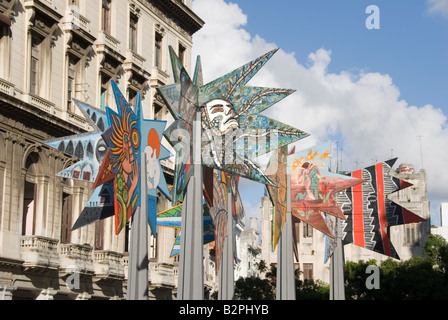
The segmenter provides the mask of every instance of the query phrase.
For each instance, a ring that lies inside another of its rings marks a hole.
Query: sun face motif
[[[157,88],[176,121],[185,123],[192,127],[192,112],[199,109],[202,113],[202,143],[201,148],[202,164],[208,167],[253,180],[265,184],[276,186],[275,182],[267,175],[255,161],[256,157],[264,154],[283,146],[307,137],[307,133],[288,125],[263,116],[260,113],[294,92],[295,90],[258,87],[249,87],[245,85],[266,63],[277,50],[273,50],[237,69],[207,84],[202,85],[200,62],[196,67],[194,80],[191,80],[171,47],[170,49],[174,78],[177,79],[175,84]],[[179,135],[171,137],[165,135],[174,146],[179,143]],[[188,127],[178,123],[176,127]],[[181,140],[191,140],[191,136]],[[184,157],[183,161],[191,160]],[[185,180],[181,185],[186,186]],[[185,131],[186,135],[192,132]]]
[[[235,109],[231,103],[223,99],[214,99],[204,105],[204,117],[203,121],[205,122],[207,127],[211,129],[215,135],[222,135],[233,129],[239,129],[239,124],[236,115]]]

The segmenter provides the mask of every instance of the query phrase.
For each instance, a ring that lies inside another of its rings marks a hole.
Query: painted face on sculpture
[[[208,102],[205,106],[205,111],[209,126],[216,135],[221,135],[232,129],[238,129],[239,125],[234,107],[231,103],[223,99],[215,99]]]

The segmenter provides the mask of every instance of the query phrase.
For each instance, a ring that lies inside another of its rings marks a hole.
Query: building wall
[[[126,294],[127,267],[126,232],[115,235],[113,217],[71,232],[69,241],[64,241],[61,233],[64,225],[75,222],[93,190],[90,183],[58,177],[56,173],[73,164],[76,159],[41,143],[45,140],[90,131],[91,127],[71,102],[70,96],[102,109],[106,105],[116,110],[109,80],[114,80],[132,105],[136,91],[141,93],[143,111],[146,118],[173,121],[168,110],[156,93],[156,86],[172,83],[168,45],[178,52],[180,48],[184,49],[184,65],[191,72],[192,34],[202,27],[203,21],[193,13],[191,1],[95,0],[5,0],[0,3],[0,14],[12,22],[0,25],[0,257],[0,297],[16,299],[123,299]],[[174,230],[161,229],[157,241],[150,235],[150,298],[172,298],[176,291],[176,261],[168,256],[175,236]],[[131,18],[136,21],[136,48],[130,48]],[[162,163],[168,179],[172,179],[173,163],[170,158]],[[103,28],[102,19],[103,6],[110,12],[109,25]],[[171,204],[161,195],[158,202],[158,210],[168,209]],[[160,64],[156,66],[156,40],[160,39]],[[65,209],[69,214],[63,215]]]

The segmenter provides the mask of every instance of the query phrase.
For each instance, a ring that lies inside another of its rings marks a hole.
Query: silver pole
[[[331,258],[330,291],[330,300],[345,300],[344,272],[344,257],[342,241],[342,228],[339,217],[336,220],[336,228],[337,232],[336,237],[336,244],[334,252]]]
[[[146,154],[142,153],[141,160],[141,187],[140,191],[141,201],[141,205],[134,214],[132,220],[128,273],[127,296],[127,300],[148,300],[148,226],[147,203],[146,164]]]
[[[233,241],[234,237],[232,209],[232,194],[228,190],[227,216],[227,234],[225,239],[224,244],[219,275],[219,283],[218,300],[232,300],[234,296],[234,252]]]
[[[277,255],[278,259],[277,270],[277,285],[276,296],[277,300],[296,300],[295,285],[294,264],[293,245],[292,226],[291,203],[290,175],[287,175],[287,205],[286,220],[282,229],[280,240],[277,247]]]
[[[203,259],[203,226],[202,187],[203,173],[201,159],[201,115],[200,111],[195,111],[195,119],[193,125],[193,173],[188,184],[184,197],[183,210],[181,228],[181,248],[179,260],[179,268],[178,289],[177,300],[204,300]]]

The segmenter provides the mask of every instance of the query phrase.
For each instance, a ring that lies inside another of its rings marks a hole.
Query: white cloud
[[[440,13],[447,17],[448,17],[448,0],[427,0],[427,4],[429,7],[428,9],[430,13]]]
[[[398,157],[397,165],[403,162],[414,164],[417,171],[421,169],[422,161],[427,174],[429,196],[433,211],[439,211],[433,204],[442,201],[448,201],[448,189],[444,186],[448,178],[448,170],[444,169],[448,161],[448,138],[447,117],[442,111],[430,105],[420,106],[410,106],[400,95],[400,90],[395,86],[391,77],[387,74],[355,72],[327,73],[333,51],[318,47],[315,52],[309,53],[309,61],[297,61],[294,54],[279,50],[264,68],[251,80],[250,85],[255,85],[297,89],[295,93],[266,111],[266,115],[308,132],[312,136],[297,143],[299,149],[336,137],[343,148],[343,170],[354,170],[373,164],[375,160],[379,161],[388,160],[391,156]],[[204,27],[194,35],[194,55],[201,54],[205,82],[211,81],[276,47],[274,43],[268,43],[258,35],[253,37],[244,30],[244,26],[247,22],[247,17],[235,4],[227,4],[222,0],[194,0],[194,10],[205,22]],[[438,1],[432,0],[431,3],[440,10],[448,7],[448,0]],[[423,149],[423,160],[420,154]]]

